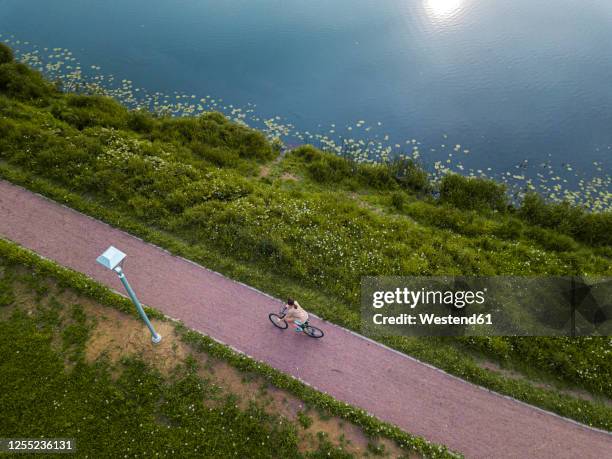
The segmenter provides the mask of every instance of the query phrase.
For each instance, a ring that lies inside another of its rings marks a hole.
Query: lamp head
[[[108,269],[117,272],[121,272],[121,266],[125,259],[127,255],[118,249],[112,246],[110,246],[105,252],[98,257],[96,261],[103,266]]]

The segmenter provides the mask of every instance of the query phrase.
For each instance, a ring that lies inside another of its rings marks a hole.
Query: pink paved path
[[[337,326],[314,319],[313,323],[326,331],[325,339],[315,340],[287,331],[276,330],[268,321],[267,314],[279,308],[279,301],[213,272],[177,257],[114,228],[0,180],[0,235],[9,239],[63,265],[84,273],[118,291],[122,289],[117,277],[96,264],[95,259],[111,243],[128,254],[126,269],[130,281],[143,302],[184,323],[282,371],[297,377],[318,389],[367,411],[410,432],[475,458],[600,458],[612,457],[612,435],[582,426],[465,382],[365,339]]]

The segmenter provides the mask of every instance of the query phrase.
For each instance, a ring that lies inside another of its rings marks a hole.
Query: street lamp
[[[134,291],[131,287],[122,269],[122,265],[127,255],[111,245],[106,251],[97,258],[97,262],[106,268],[115,272],[118,276],[127,291],[139,314],[151,332],[153,343],[159,343],[162,338],[154,329]]]

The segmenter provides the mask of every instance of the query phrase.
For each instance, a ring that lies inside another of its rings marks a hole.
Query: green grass
[[[170,381],[140,359],[125,359],[115,369],[100,361],[92,364],[85,363],[83,355],[92,322],[79,304],[69,306],[40,295],[29,313],[16,307],[7,319],[0,321],[0,379],[1,433],[3,437],[76,437],[79,457],[168,456],[179,453],[184,457],[202,455],[209,457],[304,457],[297,453],[296,425],[282,423],[254,405],[246,410],[238,409],[230,398],[219,400],[213,405],[206,402],[214,399],[215,389],[197,375],[197,365],[185,364]],[[13,276],[16,267],[0,257],[0,262],[4,269],[2,290],[14,293],[13,282],[17,276],[26,286],[43,285],[45,277],[29,273]],[[57,333],[61,336],[62,344],[59,349],[52,344]],[[66,323],[62,323],[60,312],[67,309]],[[75,364],[70,370],[65,367],[66,358]],[[119,372],[118,378],[111,378],[111,369]]]
[[[439,184],[439,199],[429,193],[434,186],[417,164],[401,162],[385,165],[361,165],[306,147],[295,150],[277,164],[269,163],[277,152],[260,134],[229,122],[218,114],[207,114],[198,119],[154,117],[141,112],[129,112],[110,99],[60,94],[33,73],[7,62],[0,69],[0,147],[0,175],[103,220],[211,268],[280,297],[298,297],[306,307],[324,318],[358,331],[360,277],[366,275],[519,275],[612,274],[611,213],[593,214],[563,205],[548,205],[538,198],[529,198],[522,208],[510,206],[496,183],[452,176]],[[479,367],[470,352],[477,352],[508,365],[526,365],[539,369],[547,378],[608,398],[612,396],[609,338],[497,338],[429,339],[384,338],[382,342],[476,383],[585,422],[608,427],[609,409],[538,388],[525,381],[513,381]],[[274,168],[269,177],[259,179],[258,170],[264,163]],[[300,181],[282,180],[283,170],[296,175]]]
[[[311,426],[312,419],[302,414],[293,422],[271,415],[260,406],[250,404],[248,410],[238,409],[235,394],[226,392],[220,399],[218,385],[197,375],[200,364],[190,356],[167,376],[135,357],[125,357],[116,365],[103,358],[89,364],[84,359],[86,343],[98,318],[88,317],[80,304],[67,305],[58,300],[47,281],[51,279],[61,293],[66,290],[136,317],[137,313],[128,300],[81,274],[59,266],[0,238],[0,278],[16,300],[4,307],[14,306],[7,317],[0,308],[0,332],[11,329],[0,338],[0,353],[9,357],[0,364],[0,382],[6,390],[0,401],[12,400],[5,411],[7,417],[0,420],[0,433],[5,438],[18,431],[33,436],[49,436],[48,432],[60,432],[62,436],[78,438],[79,452],[95,451],[101,441],[98,455],[112,457],[122,450],[139,454],[147,448],[159,448],[160,455],[178,451],[185,456],[198,454],[185,447],[190,445],[208,457],[251,457],[324,457],[351,458],[343,446],[331,444],[327,436],[317,437],[304,454],[297,454],[297,433]],[[360,410],[317,391],[295,379],[182,326],[175,323],[176,334],[193,352],[226,362],[242,372],[247,381],[256,377],[299,398],[305,405],[315,407],[327,419],[337,416],[355,424],[376,444],[383,438],[393,441],[405,451],[432,458],[459,457],[442,446],[432,444],[381,421]],[[72,397],[60,416],[51,416],[58,400],[63,401],[65,397]],[[41,408],[37,408],[35,398],[23,393],[29,391],[30,384],[35,385]],[[115,445],[105,445],[118,431],[123,431],[121,443]],[[232,433],[231,442],[215,440],[224,430]],[[167,321],[159,312],[147,308],[148,316]],[[151,432],[162,433],[159,441],[148,443]],[[80,429],[79,419],[92,423],[92,428]],[[16,284],[25,286],[30,295],[17,292]],[[127,449],[130,442],[138,441],[141,449]],[[242,445],[237,446],[234,441],[240,434],[244,436]],[[130,412],[142,421],[136,428]],[[112,424],[96,430],[97,422]],[[220,416],[228,416],[222,424],[217,421]],[[22,358],[37,357],[23,364]],[[103,418],[91,420],[97,412]],[[30,418],[37,419],[30,430]],[[28,373],[33,380],[24,381]]]
[[[72,371],[66,373],[62,357],[51,347],[51,331],[38,329],[36,320],[21,313],[14,313],[10,320],[0,322],[0,351],[3,357],[0,367],[0,404],[3,408],[0,431],[4,437],[75,437],[80,457],[156,456],[165,457],[177,454],[188,456],[205,455],[209,457],[299,457],[295,432],[290,424],[280,425],[259,409],[239,410],[228,400],[219,407],[209,408],[202,404],[202,399],[210,390],[194,371],[187,368],[176,381],[168,382],[142,361],[126,360],[120,365],[121,376],[115,381],[110,378],[108,369],[98,365],[87,365],[80,360]],[[160,418],[167,419],[167,426],[158,422]]]
[[[199,376],[200,363],[191,356],[176,362],[177,367],[168,375],[163,375],[155,368],[139,358],[125,355],[117,364],[101,358],[89,364],[84,358],[86,345],[96,320],[87,314],[81,305],[64,303],[50,292],[43,266],[25,267],[0,255],[3,289],[14,294],[10,315],[2,314],[0,321],[0,375],[2,416],[0,420],[0,436],[5,437],[58,437],[75,438],[79,457],[166,456],[197,457],[244,457],[347,458],[354,457],[341,446],[331,442],[326,435],[320,436],[305,450],[299,448],[299,429],[309,429],[313,419],[300,412],[294,423],[271,413],[252,401],[246,408],[239,408],[237,395],[222,390],[214,381]],[[393,429],[409,451],[417,451],[427,457],[452,457],[443,449]],[[373,442],[383,434],[386,425],[365,415]],[[73,274],[60,280],[61,289],[84,288]],[[204,353],[235,355],[219,344],[212,350],[206,345]],[[124,299],[109,292],[108,299],[121,308]],[[327,405],[350,410],[348,406],[324,397]],[[24,285],[31,294],[16,293],[16,284]],[[48,292],[39,296],[34,287]],[[58,272],[69,273],[65,269],[57,267]],[[311,398],[317,392],[310,389]],[[249,361],[240,356],[240,362]]]

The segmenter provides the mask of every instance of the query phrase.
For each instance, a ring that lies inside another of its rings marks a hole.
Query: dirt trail
[[[326,330],[326,337],[317,341],[288,331],[276,330],[267,320],[267,313],[279,308],[279,301],[248,287],[164,251],[116,229],[20,188],[0,180],[0,235],[63,265],[82,272],[120,292],[122,288],[116,276],[95,263],[96,257],[111,243],[129,255],[125,267],[130,281],[143,302],[174,318],[180,319],[189,327],[204,333],[278,369],[299,378],[318,389],[367,411],[410,432],[475,458],[611,458],[612,435],[586,427],[470,384],[331,324],[313,320],[314,324]]]

